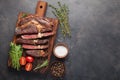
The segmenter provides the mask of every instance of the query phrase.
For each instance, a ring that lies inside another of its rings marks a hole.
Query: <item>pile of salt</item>
[[[56,47],[55,48],[54,53],[56,57],[61,58],[65,57],[68,53],[68,49],[64,46],[58,46]]]

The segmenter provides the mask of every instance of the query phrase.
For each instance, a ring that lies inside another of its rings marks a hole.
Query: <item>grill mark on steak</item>
[[[44,40],[40,39],[42,40],[38,39],[34,40],[30,40],[19,38],[17,40],[16,38],[16,43],[19,44],[26,44],[35,45],[44,44],[48,43],[49,40],[47,39],[42,39]]]
[[[48,55],[44,50],[27,50],[24,52],[28,55],[35,57],[44,57]]]
[[[40,38],[47,37],[51,36],[55,34],[54,32],[51,32],[47,33],[41,33],[28,35],[22,35],[20,36],[24,39],[33,39]]]
[[[41,29],[40,33],[41,32],[42,33],[46,32],[50,32],[53,31],[53,28],[49,27],[50,28],[45,28]]]
[[[32,45],[22,44],[22,48],[27,49],[33,49],[31,50],[36,49],[47,49],[49,47],[47,43],[47,45]]]

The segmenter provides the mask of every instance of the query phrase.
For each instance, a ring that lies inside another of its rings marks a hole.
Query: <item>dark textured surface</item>
[[[69,5],[70,11],[70,15],[69,13],[70,18],[70,22],[72,33],[72,38],[70,39],[68,38],[64,39],[61,35],[60,30],[57,36],[57,42],[64,42],[68,44],[70,48],[70,51],[68,56],[65,61],[66,69],[66,76],[59,80],[120,80],[120,0],[61,0],[62,3],[65,3]],[[58,80],[53,78],[48,74],[49,75],[43,75],[30,73],[11,71],[9,71],[7,67],[7,61],[9,48],[9,44],[13,37],[14,33],[15,26],[17,18],[17,14],[21,11],[32,13],[34,13],[37,2],[37,0],[0,0],[0,55],[0,80]],[[47,13],[46,15],[50,17],[54,17],[52,13],[50,8],[48,8]],[[45,0],[51,4],[57,5],[56,4],[58,0]]]

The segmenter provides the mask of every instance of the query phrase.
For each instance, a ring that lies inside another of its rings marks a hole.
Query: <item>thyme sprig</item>
[[[67,36],[65,35],[71,36],[70,26],[69,23],[69,19],[68,15],[69,13],[69,9],[67,5],[65,4],[62,5],[59,1],[58,4],[59,8],[57,8],[50,4],[49,7],[50,7],[54,10],[51,12],[57,17],[60,23],[61,31],[64,37]]]

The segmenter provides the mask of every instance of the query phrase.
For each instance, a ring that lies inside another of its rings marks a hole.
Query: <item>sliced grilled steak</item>
[[[35,57],[44,57],[48,55],[47,52],[46,54],[44,50],[27,50],[24,52],[28,55]]]
[[[16,38],[16,43],[19,44],[25,44],[36,45],[49,43],[47,42],[50,40],[46,39],[42,40],[43,39],[39,40],[41,39],[31,40],[30,40],[19,38],[17,40]]]
[[[18,22],[18,26],[20,26],[30,21],[34,18],[31,14],[30,16],[28,16],[24,18],[23,18]]]
[[[30,16],[23,18],[18,22],[18,26],[21,26],[31,21],[32,20],[34,20],[41,24],[45,25],[47,27],[52,27],[50,26],[54,24],[52,23],[46,18],[40,17],[36,15],[30,15]]]
[[[24,39],[33,39],[46,37],[51,36],[55,34],[54,32],[50,32],[48,33],[41,33],[29,35],[22,35],[20,36]]]
[[[41,24],[47,26],[45,27],[49,27],[53,26],[53,23],[51,22],[46,18],[44,18],[36,17],[35,20],[37,21]]]
[[[48,44],[46,45],[30,45],[24,44],[23,43],[22,48],[27,49],[47,49],[48,48]]]
[[[32,25],[29,25],[26,27],[22,29],[22,28],[17,27],[15,33],[16,31],[16,35],[25,34],[33,34],[34,33],[35,34],[36,33],[37,35],[38,31],[36,27],[36,26],[31,24]]]
[[[33,24],[34,25],[39,29],[43,28],[44,27],[46,26],[39,24],[39,22],[37,22],[37,21],[33,19],[33,20],[30,21],[20,26],[21,29],[22,27],[22,29],[28,26],[29,25]]]
[[[30,25],[29,25],[26,27],[22,29],[22,28],[17,27],[15,33],[16,31],[16,35],[27,34],[35,34],[39,33],[39,31],[36,26],[32,24]],[[40,31],[42,33],[47,32],[51,32],[53,30],[52,27],[48,27],[50,28],[42,28]]]

